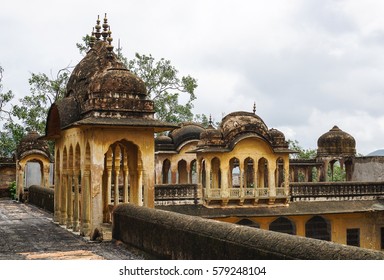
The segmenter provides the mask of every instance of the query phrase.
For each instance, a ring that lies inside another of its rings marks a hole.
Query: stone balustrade
[[[352,200],[377,199],[384,198],[384,182],[320,182],[316,183],[308,182],[303,183],[290,183],[290,193],[291,201],[310,200]]]

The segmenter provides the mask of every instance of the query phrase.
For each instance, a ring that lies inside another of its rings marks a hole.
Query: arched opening
[[[244,218],[235,223],[239,225],[247,226],[255,228],[260,228],[260,225],[256,222],[252,221],[252,220]]]
[[[178,163],[178,183],[181,184],[186,184],[188,183],[188,179],[187,162],[184,160],[180,160]]]
[[[32,185],[36,185],[41,186],[43,185],[43,164],[40,160],[36,159],[32,159],[28,161],[27,161],[25,165],[24,188],[27,189]]]
[[[201,163],[201,183],[203,188],[206,188],[206,167],[205,160],[202,160]]]
[[[142,195],[142,188],[143,174],[140,150],[137,145],[129,141],[123,140],[114,143],[110,146],[104,156],[103,188],[103,194],[104,222],[110,222],[110,211],[111,205],[115,206],[125,199],[123,199],[127,189],[129,202],[138,205],[142,205],[143,198]]]
[[[80,159],[81,153],[79,144],[77,144],[75,149],[74,160],[74,170],[73,177],[74,183],[73,181],[74,187],[74,205],[73,226],[73,230],[78,232],[79,228],[81,214],[80,201],[80,194],[81,176],[80,165],[81,167]]]
[[[296,231],[294,223],[292,221],[285,217],[280,217],[275,220],[269,225],[269,230],[277,232],[289,234],[294,235],[296,234]]]
[[[331,241],[331,226],[329,222],[327,220],[320,216],[315,216],[308,220],[305,226],[306,236],[306,237],[311,238],[329,241]]]
[[[171,182],[171,163],[169,159],[165,159],[163,162],[162,169],[162,184],[170,184]]]
[[[330,161],[328,166],[327,175],[329,179],[329,181],[336,182],[342,181],[346,181],[346,173],[344,167],[343,161],[335,159],[335,160]]]
[[[268,191],[269,183],[268,177],[269,172],[268,167],[268,162],[265,158],[261,158],[258,162],[258,182],[259,192],[259,196],[264,197],[269,195],[269,189]]]
[[[245,175],[244,173],[245,181],[245,187],[248,188],[254,188],[255,186],[255,175],[254,160],[251,158],[249,157],[244,160]]]
[[[212,189],[216,189],[221,188],[221,177],[220,160],[216,157],[212,159],[211,164],[211,187]]]
[[[277,185],[277,188],[284,188],[285,179],[286,177],[284,166],[284,161],[282,158],[278,158],[276,162],[277,169],[276,167],[275,181]]]
[[[191,182],[189,183],[196,184],[197,184],[198,179],[197,176],[198,176],[197,169],[197,161],[196,159],[192,161],[190,165],[190,178]]]
[[[232,158],[230,161],[230,177],[231,188],[239,188],[240,186],[240,177],[241,175],[239,163],[240,163],[238,159],[236,158]]]

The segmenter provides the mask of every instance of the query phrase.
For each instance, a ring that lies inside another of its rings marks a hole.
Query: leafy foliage
[[[21,105],[14,105],[12,109],[12,114],[18,118],[23,124],[27,131],[33,130],[43,134],[45,129],[45,125],[49,108],[56,101],[64,97],[66,86],[70,73],[69,66],[57,72],[56,78],[49,78],[46,74],[42,73],[36,74],[32,73],[29,81],[31,94],[24,97],[25,98],[20,99]]]
[[[14,181],[10,184],[9,189],[10,195],[13,200],[17,199],[16,198],[16,191],[17,189],[16,182]]]
[[[297,152],[296,154],[291,154],[291,158],[294,159],[312,159],[316,158],[317,153],[316,149],[306,149],[302,148],[297,140],[288,140],[289,148]]]

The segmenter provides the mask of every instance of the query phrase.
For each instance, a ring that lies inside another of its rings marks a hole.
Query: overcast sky
[[[215,121],[220,121],[224,115],[236,111],[251,111],[256,101],[257,113],[269,127],[282,130],[288,139],[296,139],[304,148],[317,148],[317,139],[336,125],[356,138],[358,152],[364,154],[384,147],[384,0],[271,0],[265,1],[247,0],[195,0],[191,1],[173,0],[79,1],[3,0],[0,10],[0,64],[5,70],[3,81],[4,90],[12,90],[18,98],[29,94],[28,79],[31,73],[54,73],[69,65],[75,66],[82,58],[75,45],[85,34],[90,33],[98,15],[102,17],[107,12],[115,47],[119,38],[125,56],[132,58],[135,52],[152,55],[156,58],[168,58],[183,76],[189,74],[198,80],[197,99],[194,103],[194,113],[212,114]]]

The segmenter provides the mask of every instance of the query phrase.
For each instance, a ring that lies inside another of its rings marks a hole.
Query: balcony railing
[[[384,182],[320,182],[316,183],[290,183],[290,191],[291,201],[310,200],[363,200],[384,198]]]
[[[199,192],[197,184],[183,184],[171,185],[168,184],[164,185],[155,185],[155,205],[164,205],[187,204],[198,204],[201,198],[201,194]]]

